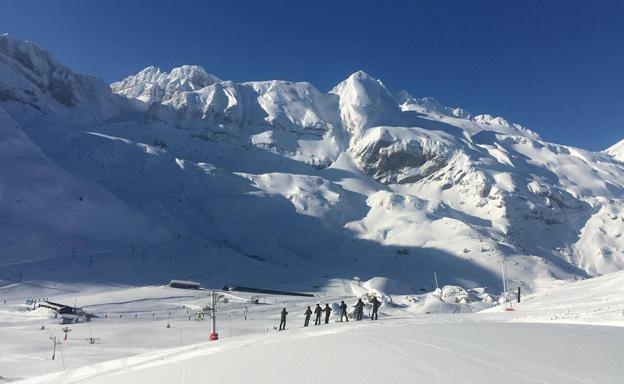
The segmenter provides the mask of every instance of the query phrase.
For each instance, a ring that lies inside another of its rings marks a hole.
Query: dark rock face
[[[388,184],[397,183],[401,184],[414,182],[432,174],[447,165],[449,149],[441,143],[423,143],[418,140],[399,141],[394,139],[389,135],[384,135],[378,140],[370,142],[352,151],[356,162],[365,173],[380,182]]]
[[[48,87],[48,91],[52,97],[60,103],[66,106],[70,107],[76,105],[78,102],[78,98],[74,89],[74,83],[61,78],[53,77],[50,81]]]

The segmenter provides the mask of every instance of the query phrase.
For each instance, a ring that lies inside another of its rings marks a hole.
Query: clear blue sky
[[[311,82],[324,92],[356,70],[361,69],[382,80],[393,91],[405,89],[415,96],[434,96],[446,105],[463,107],[474,114],[485,113],[500,115],[538,131],[546,140],[593,149],[602,149],[624,138],[624,1],[491,0],[368,1],[326,0],[307,1],[287,0],[224,1],[106,0],[0,0],[0,30],[35,42],[51,51],[74,70],[94,74],[110,82],[153,64],[167,70],[180,64],[199,64],[219,77],[236,81],[278,79]]]

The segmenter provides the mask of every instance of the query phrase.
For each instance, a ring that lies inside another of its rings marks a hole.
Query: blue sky
[[[75,70],[94,74],[110,82],[153,64],[167,70],[180,64],[199,64],[219,77],[237,81],[279,79],[311,82],[324,92],[354,71],[361,69],[382,80],[392,92],[405,89],[415,96],[435,96],[445,105],[460,106],[474,114],[485,113],[500,115],[538,131],[546,140],[593,149],[602,149],[624,138],[624,21],[624,1],[502,1],[433,0],[425,1],[297,1],[289,0],[254,1],[76,0],[0,0],[0,31],[33,41],[53,52],[59,59]]]

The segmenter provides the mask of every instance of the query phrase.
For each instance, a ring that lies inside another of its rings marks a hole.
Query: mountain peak
[[[623,161],[624,161],[624,139],[616,144],[604,151],[604,152],[618,160]]]
[[[10,101],[13,107],[17,107],[14,111],[18,113],[37,115],[43,111],[58,107],[72,107],[85,102],[91,103],[103,113],[107,109],[106,105],[116,104],[118,100],[103,81],[89,75],[77,74],[57,60],[52,53],[31,42],[17,38],[5,33],[0,35],[0,79],[2,79],[3,96],[6,101]],[[12,109],[11,104],[7,108]]]
[[[170,77],[174,78],[187,79],[199,85],[206,86],[222,80],[217,77],[208,73],[204,68],[198,65],[184,65],[172,69],[170,73]]]
[[[383,82],[370,76],[361,70],[354,73],[331,90],[330,92],[339,96],[340,100],[340,111],[344,126],[352,133],[358,135],[365,129],[376,126],[385,125],[402,124],[401,111],[396,100],[392,94],[388,91]]]
[[[179,93],[193,91],[197,90],[221,81],[218,77],[208,73],[204,68],[198,65],[181,65],[183,66],[173,68],[169,73],[161,71],[159,67],[150,66],[140,71],[134,75],[131,75],[120,81],[111,84],[112,90],[116,93],[132,99],[137,99],[147,103],[152,103],[165,101],[170,99]]]
[[[50,52],[31,42],[17,38],[4,32],[0,37],[0,53],[8,56],[25,69],[38,75],[41,75],[58,69],[67,70]]]
[[[371,76],[367,73],[362,70],[359,70],[353,73],[337,86],[337,87],[344,83],[359,84],[370,84],[369,86],[374,88],[379,87],[383,88],[387,92],[389,93],[386,88],[382,81]]]
[[[137,75],[142,74],[142,75],[153,74],[157,74],[161,72],[161,70],[159,67],[153,66],[149,66],[145,68],[137,73]]]
[[[358,70],[350,75],[348,78],[359,79],[368,79],[375,80],[369,74],[362,70]]]

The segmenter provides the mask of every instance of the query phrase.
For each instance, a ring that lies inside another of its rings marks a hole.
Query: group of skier
[[[304,328],[309,325],[312,314],[315,314],[315,325],[320,325],[323,312],[325,313],[324,323],[328,325],[332,309],[329,304],[325,304],[324,308],[319,304],[317,302],[314,312],[309,305],[304,313],[305,317],[304,324]],[[353,316],[358,321],[362,320],[365,304],[360,297],[354,306],[355,310]],[[370,302],[372,305],[371,320],[378,320],[378,310],[382,303],[374,295]],[[339,307],[340,315],[340,323],[345,319],[348,323],[348,305],[342,300]],[[279,330],[285,330],[286,326],[286,318],[288,314],[285,307],[281,311]]]

